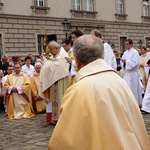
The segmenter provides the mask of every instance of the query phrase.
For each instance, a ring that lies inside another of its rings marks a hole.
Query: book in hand
[[[150,58],[147,62],[147,64],[149,64],[150,66]]]

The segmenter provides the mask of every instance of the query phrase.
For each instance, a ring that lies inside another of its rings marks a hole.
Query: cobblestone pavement
[[[22,119],[12,120],[6,119],[5,114],[0,112],[0,150],[47,150],[49,140],[54,128],[54,126],[45,124],[45,114],[37,114],[33,117],[28,119]],[[150,114],[143,114],[143,116],[145,123],[149,136],[150,138]]]
[[[49,140],[51,135],[54,128],[54,126],[50,125],[46,125],[45,120],[45,114],[36,114],[34,117],[26,119],[22,119],[12,120],[6,119],[5,115],[4,113],[0,113],[0,150],[47,150]]]
[[[142,114],[144,119],[145,124],[148,134],[150,140],[150,114]]]

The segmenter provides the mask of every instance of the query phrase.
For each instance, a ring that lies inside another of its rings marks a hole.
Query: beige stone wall
[[[34,54],[32,55],[36,55],[38,54],[37,47],[37,35],[40,34],[50,34],[56,34],[58,42],[61,43],[62,39],[66,38],[63,32],[63,27],[61,23],[62,21],[61,19],[45,18],[21,17],[17,18],[17,16],[11,16],[5,15],[7,16],[1,15],[0,16],[0,27],[1,25],[0,34],[4,35],[3,36],[3,40],[5,44],[2,45],[3,48],[1,53],[5,54],[6,53],[10,55],[10,56],[14,55],[25,56],[30,53]]]
[[[0,15],[0,34],[2,34],[3,44],[3,48],[2,53],[6,53],[10,55],[10,56],[14,55],[25,56],[30,53],[34,55],[38,55],[37,46],[37,35],[40,34],[51,34],[55,34],[57,35],[57,39],[60,44],[65,37],[62,24],[63,18],[56,19],[52,18],[45,17],[45,18],[26,17],[8,16]],[[116,47],[116,49],[119,49],[119,37],[121,36],[125,36],[132,39],[135,47],[138,47],[138,42],[140,39],[144,42],[143,45],[145,44],[145,37],[150,37],[149,33],[150,29],[150,28],[149,24],[142,25],[140,24],[123,23],[115,22],[95,21],[95,24],[90,24],[90,20],[88,23],[87,21],[80,23],[80,20],[76,21],[78,23],[74,24],[74,20],[70,20],[71,23],[72,21],[72,25],[70,28],[70,32],[76,29],[80,29],[83,31],[86,29],[91,29],[96,27],[95,25],[99,24],[100,27],[98,28],[102,33],[102,35],[104,39],[104,41],[109,41],[110,43],[114,43]],[[83,26],[86,25],[89,24],[88,26]]]
[[[125,37],[132,39],[134,44],[135,49],[136,48],[139,47],[138,41],[141,39],[143,43],[143,44],[141,45],[146,46],[146,37],[150,37],[150,26],[147,24],[143,25],[139,24],[134,24],[128,23],[124,24],[114,23],[108,23],[103,32],[103,36],[106,41],[108,41],[109,39],[110,42],[115,44],[117,50],[118,48],[119,50],[119,37],[127,36]]]

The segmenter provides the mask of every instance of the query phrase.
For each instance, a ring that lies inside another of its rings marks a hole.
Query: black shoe
[[[46,125],[50,125],[55,126],[56,124],[52,122],[51,122]]]

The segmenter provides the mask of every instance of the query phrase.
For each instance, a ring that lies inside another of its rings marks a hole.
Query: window
[[[2,55],[2,34],[0,34],[0,58]]]
[[[81,0],[73,0],[73,9],[76,10],[81,10]]]
[[[3,2],[2,4],[0,0],[0,13],[2,12],[3,7],[4,3]]]
[[[48,0],[33,0],[32,2],[33,6],[32,4],[31,8],[34,16],[35,15],[42,16],[40,15],[44,16],[42,15],[47,15],[48,16],[50,8],[49,6],[48,8]]]
[[[124,13],[123,10],[123,0],[117,0],[117,14],[123,14]]]
[[[96,10],[95,12],[94,9],[94,0],[72,0],[72,9],[70,10],[73,18],[86,18],[91,19],[89,18],[93,19],[96,18],[97,14]]]
[[[41,54],[43,50],[44,37],[44,35],[38,35],[38,53]]]
[[[37,36],[37,40],[38,40],[38,53],[41,54],[43,52],[44,46],[45,44],[48,44],[50,41],[57,41],[57,36],[55,34],[48,35],[46,36],[46,41],[44,40],[45,35],[39,35]],[[45,42],[46,42],[46,43]]]
[[[143,16],[149,16],[149,0],[143,0]]]
[[[93,0],[73,0],[73,9],[76,10],[90,11],[93,11]]]
[[[34,0],[34,6],[43,7],[44,7],[44,0]]]
[[[148,42],[150,38],[150,37],[146,37],[145,41],[146,39],[146,47],[149,48],[148,43]]]
[[[120,37],[120,49],[121,53],[125,52],[126,48],[125,47],[125,42],[127,38],[128,37]]]
[[[85,10],[88,11],[93,11],[93,0],[85,0]]]
[[[116,0],[116,14],[115,12],[116,20],[119,21],[126,21],[128,15],[126,14],[125,13],[125,1],[123,0]]]

